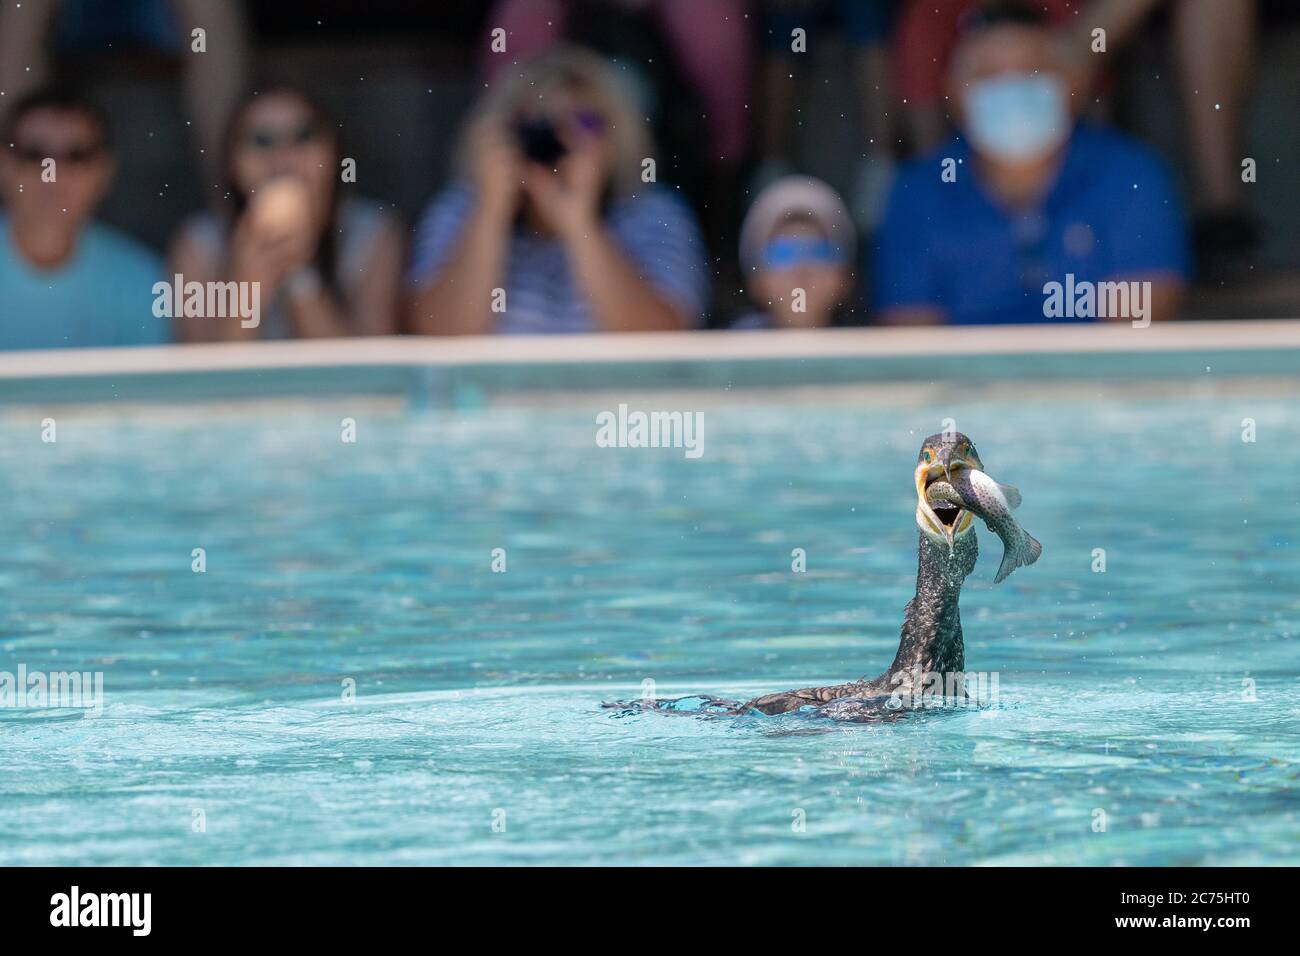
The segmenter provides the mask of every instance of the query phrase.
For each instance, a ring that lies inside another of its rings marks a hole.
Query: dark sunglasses
[[[15,147],[15,153],[20,162],[29,165],[39,165],[48,159],[54,160],[57,164],[86,165],[100,158],[104,151],[103,144],[81,145],[61,150],[44,148],[38,144],[20,144]]]
[[[606,130],[607,122],[603,113],[596,109],[579,107],[566,112],[553,114],[540,113],[536,114],[523,114],[516,118],[516,126],[549,127],[553,130],[564,128],[576,128],[593,135],[600,135]]]
[[[245,145],[254,149],[269,150],[284,146],[299,146],[316,140],[321,134],[320,125],[315,122],[308,122],[296,127],[276,129],[270,127],[256,128],[249,131],[244,138]]]

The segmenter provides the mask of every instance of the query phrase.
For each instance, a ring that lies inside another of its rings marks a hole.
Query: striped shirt
[[[652,185],[644,192],[613,200],[603,222],[639,276],[698,325],[702,321],[710,285],[703,242],[689,208],[669,191]],[[571,270],[561,243],[517,227],[511,236],[503,288],[506,294],[505,310],[496,315],[496,332],[517,334],[590,332],[597,328],[583,294]],[[416,228],[408,283],[417,288],[431,284],[454,255],[462,231],[472,213],[474,197],[471,187],[455,184],[434,197]]]

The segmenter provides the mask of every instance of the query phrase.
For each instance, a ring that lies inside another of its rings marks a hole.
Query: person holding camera
[[[656,181],[658,172],[645,121],[614,70],[598,56],[575,48],[558,48],[501,77],[473,112],[462,140],[459,159],[460,181],[435,197],[417,227],[409,279],[412,290],[411,329],[423,334],[546,333],[684,329],[700,325],[710,285],[703,244],[690,209]]]

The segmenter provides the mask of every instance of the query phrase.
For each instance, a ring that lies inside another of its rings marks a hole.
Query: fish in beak
[[[954,473],[965,468],[982,469],[982,465],[972,443],[963,434],[955,433],[947,437],[940,435],[931,436],[924,444],[914,473],[914,481],[918,499],[918,516],[924,519],[934,533],[946,540],[951,552],[955,545],[955,536],[970,527],[972,516],[968,510],[941,498],[932,502],[927,492],[931,484],[942,479],[951,485]]]

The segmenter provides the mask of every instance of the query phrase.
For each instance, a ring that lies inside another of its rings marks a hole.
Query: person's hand
[[[607,151],[603,138],[589,135],[570,147],[570,151],[558,162],[554,171],[539,164],[529,163],[524,173],[524,189],[538,215],[549,228],[563,239],[582,234],[594,228],[599,220],[599,205],[606,178]]]
[[[502,219],[511,219],[517,209],[523,172],[523,160],[513,133],[494,117],[485,117],[469,133],[477,199],[485,212]]]
[[[274,296],[286,279],[309,263],[314,256],[318,245],[318,238],[310,227],[310,220],[303,220],[281,226],[272,226],[260,221],[250,210],[241,217],[232,235],[231,246],[231,270],[238,281],[258,281],[266,298]]]

